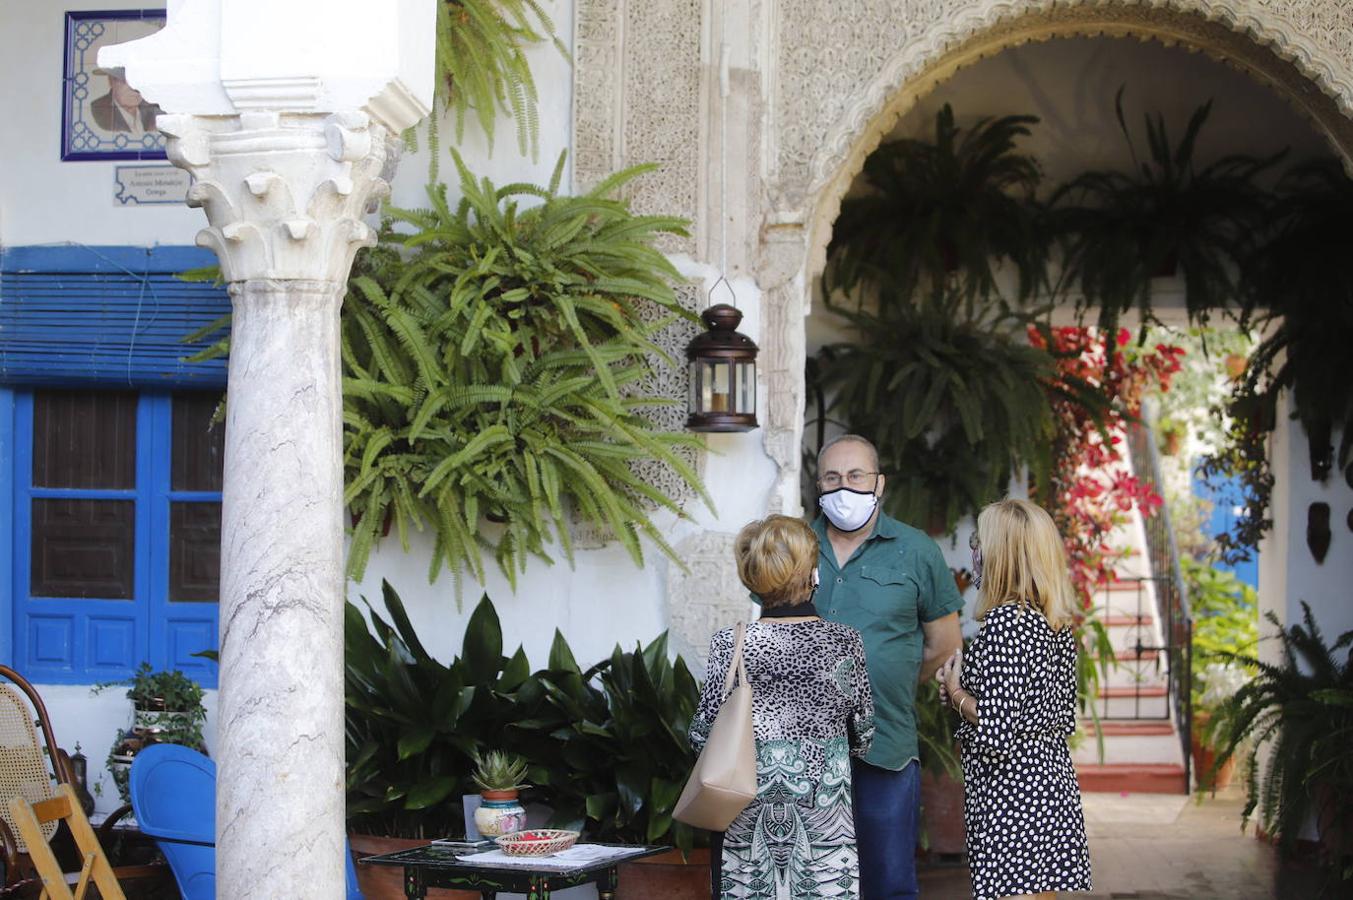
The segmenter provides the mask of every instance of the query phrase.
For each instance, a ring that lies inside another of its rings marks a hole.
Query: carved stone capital
[[[197,234],[197,244],[215,250],[226,282],[237,282],[255,279],[345,281],[357,248],[375,243],[375,232],[363,219],[387,193],[400,146],[387,130],[361,111],[327,114],[251,111],[232,116],[161,115],[156,124],[167,137],[167,153],[171,162],[195,176],[188,194],[188,206],[203,207],[210,225]]]

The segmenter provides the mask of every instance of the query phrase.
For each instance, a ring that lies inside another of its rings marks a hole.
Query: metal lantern
[[[695,337],[687,347],[690,382],[688,429],[699,432],[741,432],[757,428],[756,409],[756,360],[758,349],[755,343],[736,330],[744,316],[735,306],[720,303],[703,311],[702,318],[709,330]]]

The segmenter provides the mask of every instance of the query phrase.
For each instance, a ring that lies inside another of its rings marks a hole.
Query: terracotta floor
[[[1253,837],[1253,827],[1241,834],[1242,794],[1235,788],[1199,804],[1189,797],[1166,795],[1085,794],[1085,810],[1091,849],[1094,893],[1062,895],[1063,900],[1129,900],[1312,900],[1318,893],[1311,885],[1310,876],[1279,871],[1274,850]],[[961,866],[924,867],[920,875],[923,900],[956,900],[972,897],[968,869]]]

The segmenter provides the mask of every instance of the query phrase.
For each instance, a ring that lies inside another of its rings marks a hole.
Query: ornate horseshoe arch
[[[1335,0],[749,0],[742,5],[709,0],[576,0],[575,13],[574,172],[579,184],[588,184],[621,166],[656,161],[662,168],[632,199],[641,211],[685,216],[693,221],[692,236],[667,247],[669,251],[711,260],[711,224],[724,214],[711,187],[720,106],[727,103],[730,256],[735,268],[755,276],[761,295],[760,367],[767,390],[761,441],[780,472],[766,511],[797,509],[804,396],[805,317],[841,200],[871,150],[916,101],[961,68],[1016,44],[1061,37],[1107,35],[1159,41],[1198,50],[1237,67],[1282,96],[1309,119],[1347,161],[1353,156],[1353,2]],[[676,619],[690,597],[725,608],[744,602],[734,576],[712,592],[708,580],[669,573],[667,588],[674,629],[700,647],[707,616],[683,630]],[[693,570],[707,564],[728,575],[731,535],[709,533],[688,538]],[[719,34],[737,35],[730,95],[719,96]]]

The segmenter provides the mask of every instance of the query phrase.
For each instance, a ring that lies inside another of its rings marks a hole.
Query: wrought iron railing
[[[1191,647],[1192,619],[1175,536],[1167,506],[1163,504],[1155,510],[1143,516],[1150,575],[1137,579],[1126,579],[1138,581],[1138,617],[1143,614],[1143,603],[1147,581],[1154,588],[1155,610],[1164,646],[1146,646],[1142,641],[1143,629],[1137,628],[1137,653],[1139,657],[1152,651],[1164,653],[1168,664],[1167,703],[1166,718],[1172,709],[1182,747],[1186,784],[1191,783]],[[1154,436],[1148,424],[1137,422],[1127,427],[1127,446],[1135,477],[1151,486],[1163,498],[1164,486]],[[1135,707],[1140,709],[1140,697]]]

